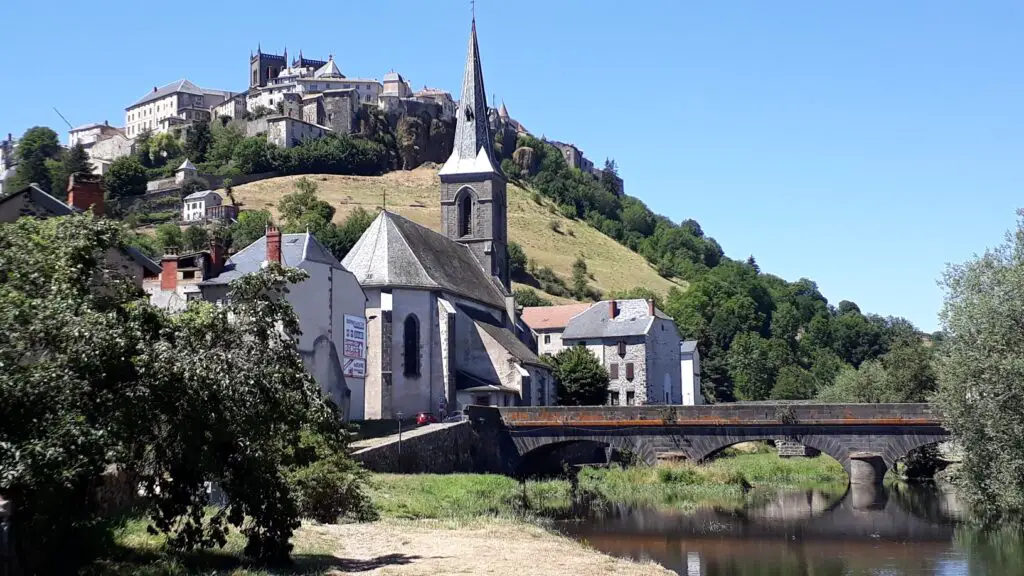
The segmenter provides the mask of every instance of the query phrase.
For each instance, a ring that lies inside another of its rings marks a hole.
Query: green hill
[[[643,286],[665,295],[671,286],[685,287],[685,281],[674,282],[661,277],[643,257],[579,220],[572,220],[560,215],[549,200],[537,205],[531,193],[510,183],[508,189],[509,238],[522,246],[527,256],[539,267],[549,267],[559,276],[570,283],[573,263],[578,256],[583,256],[592,277],[589,284],[604,293]],[[436,168],[421,167],[415,170],[391,172],[379,177],[328,175],[307,175],[318,185],[318,196],[336,207],[335,221],[340,222],[359,205],[373,213],[384,204],[384,199],[389,210],[435,230],[440,230],[439,183]],[[282,196],[295,190],[294,184],[302,176],[288,176],[269,179],[235,187],[233,193],[244,209],[267,209],[276,217],[276,205]],[[556,302],[569,301],[563,298],[549,297]]]

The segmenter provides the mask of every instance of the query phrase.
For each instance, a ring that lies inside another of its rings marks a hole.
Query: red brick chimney
[[[281,263],[281,243],[282,239],[280,230],[276,227],[272,225],[267,227],[266,236],[266,257],[267,261],[272,262]]]
[[[168,253],[163,256],[161,263],[160,284],[161,290],[166,291],[176,291],[178,270],[177,268],[178,260],[178,256],[173,253]]]
[[[609,306],[609,318],[614,319],[618,314],[618,308],[616,300],[611,300],[608,302]]]
[[[87,212],[91,208],[96,216],[104,216],[104,194],[100,177],[90,174],[76,173],[71,175],[68,186],[68,205]]]
[[[210,255],[209,274],[209,278],[217,277],[223,270],[225,259],[225,250],[222,242],[219,238],[213,237],[210,241],[209,251]]]
[[[655,304],[653,299],[648,299],[647,302],[648,306],[648,310],[649,316],[654,316],[655,314]]]

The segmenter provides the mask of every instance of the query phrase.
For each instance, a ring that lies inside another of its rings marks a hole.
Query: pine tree
[[[81,144],[77,144],[64,152],[59,162],[54,163],[51,173],[52,187],[52,192],[55,194],[66,191],[72,175],[76,173],[89,173],[93,170],[89,157],[84,148]]]

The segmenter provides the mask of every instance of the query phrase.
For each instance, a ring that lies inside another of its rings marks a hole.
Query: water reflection
[[[818,489],[774,494],[739,512],[704,509],[688,514],[614,506],[604,510],[586,522],[566,523],[563,530],[602,551],[619,556],[653,560],[683,575],[854,575],[859,574],[1024,575],[1024,540],[1020,530],[1004,531],[996,535],[956,527],[964,512],[953,494],[930,487],[895,485],[887,488],[866,486],[850,487],[845,493]]]

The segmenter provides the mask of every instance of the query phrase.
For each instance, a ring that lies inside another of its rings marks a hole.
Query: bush
[[[531,194],[531,198],[534,203],[538,205],[543,205],[543,199],[539,192],[533,191]]]
[[[559,211],[561,215],[568,219],[575,219],[577,216],[577,212],[575,206],[563,204],[559,206]]]
[[[538,295],[533,289],[527,288],[520,288],[513,291],[516,303],[521,306],[526,307],[551,306],[552,302]]]
[[[553,219],[548,222],[548,228],[552,231],[557,233],[561,233],[559,221]]]
[[[512,277],[517,277],[522,275],[526,272],[527,258],[523,249],[517,242],[510,242],[507,247],[509,266],[509,272]]]
[[[370,521],[378,519],[377,512],[363,490],[368,475],[359,465],[349,458],[333,455],[293,470],[289,475],[289,482],[295,495],[300,516],[313,519],[321,523],[333,523],[343,516],[350,516],[359,521]]]

